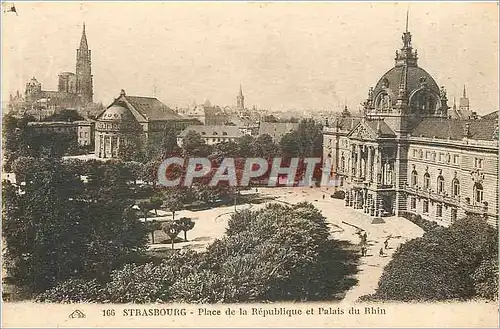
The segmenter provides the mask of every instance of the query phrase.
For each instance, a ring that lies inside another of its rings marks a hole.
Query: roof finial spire
[[[407,8],[406,23],[406,32],[408,32],[408,28],[409,16],[409,8]]]
[[[464,83],[463,96],[463,98],[467,98],[466,95],[466,87]]]

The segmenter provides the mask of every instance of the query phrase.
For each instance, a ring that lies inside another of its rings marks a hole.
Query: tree
[[[332,298],[337,293],[349,288],[354,283],[350,276],[354,271],[357,257],[338,242],[329,238],[328,226],[320,212],[310,204],[303,203],[293,206],[285,206],[277,204],[271,204],[260,210],[251,212],[245,211],[233,215],[228,230],[228,236],[214,242],[207,250],[206,265],[207,269],[222,276],[224,285],[233,287],[229,292],[221,293],[224,302],[235,302],[269,300],[314,300]],[[186,300],[191,293],[185,289],[181,300]]]
[[[284,156],[294,157],[298,156],[303,157],[321,157],[323,150],[323,142],[322,125],[316,122],[312,119],[305,119],[300,122],[296,131],[289,132],[283,136],[280,142],[281,150]]]
[[[187,243],[187,231],[188,231],[194,228],[195,224],[192,220],[191,218],[185,217],[181,217],[180,219],[176,221],[178,226],[180,230],[184,232],[184,239]]]
[[[148,201],[138,202],[139,211],[140,210],[144,217],[144,223],[148,223],[148,218],[149,212],[153,209],[153,205]],[[154,225],[149,225],[149,229],[151,230],[151,239],[153,245],[154,243],[154,233],[155,229]]]
[[[254,142],[254,138],[249,135],[245,135],[237,139],[238,148],[238,152],[239,156],[248,158],[254,156],[252,146]]]
[[[188,131],[184,137],[182,143],[182,147],[184,151],[184,155],[187,156],[205,157],[209,155],[211,150],[210,146],[205,143],[200,134],[194,131]]]
[[[254,156],[258,157],[267,158],[272,158],[277,155],[278,147],[274,142],[271,136],[267,134],[263,134],[256,138],[252,146]]]
[[[176,212],[182,209],[183,205],[180,196],[175,194],[175,191],[169,190],[168,190],[164,193],[164,204],[172,213],[172,220],[175,220],[175,212]]]
[[[54,158],[37,160],[24,175],[27,179],[23,194],[18,193],[16,188],[9,184],[4,185],[4,223],[2,233],[7,245],[6,262],[7,268],[18,284],[34,292],[44,291],[57,283],[70,278],[84,277],[101,278],[131,255],[140,254],[146,249],[146,233],[143,223],[139,222],[130,207],[130,201],[119,194],[107,194],[112,190],[106,185],[118,183],[116,179],[99,181],[104,187],[97,187],[92,179],[84,186],[77,169],[73,170],[59,160]]]
[[[158,216],[157,209],[158,209],[163,205],[163,201],[162,199],[157,197],[154,197],[149,200],[149,203],[151,207],[155,212],[155,215]]]
[[[453,299],[467,299],[476,296],[487,296],[498,288],[493,285],[489,284],[489,259],[498,258],[498,238],[496,230],[479,217],[469,216],[454,223],[448,228],[444,228],[427,232],[423,237],[411,240],[398,248],[392,259],[386,267],[379,282],[377,290],[373,298],[387,300],[419,301],[426,300],[439,301]]]
[[[177,222],[172,220],[173,221],[169,221],[162,223],[162,229],[169,237],[171,241],[172,249],[174,249],[174,244],[177,237],[181,230],[181,228]]]

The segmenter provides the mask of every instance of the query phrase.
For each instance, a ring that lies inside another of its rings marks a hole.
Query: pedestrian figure
[[[384,256],[384,252],[383,248],[380,248],[379,255],[380,256],[382,256],[380,257]]]
[[[367,239],[367,235],[366,230],[363,235],[363,237],[366,243]]]
[[[362,246],[361,251],[363,257],[367,255],[367,248],[364,246]]]
[[[323,201],[325,199],[325,195],[323,193],[322,199],[323,197]]]
[[[389,238],[387,238],[384,242],[384,249],[388,249],[388,244]]]

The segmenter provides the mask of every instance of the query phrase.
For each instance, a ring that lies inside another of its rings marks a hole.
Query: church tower
[[[237,109],[239,110],[243,110],[245,109],[244,102],[244,96],[243,96],[241,84],[240,83],[240,87],[239,92],[237,96]]]
[[[83,30],[82,34],[79,48],[77,49],[76,72],[76,92],[79,98],[79,105],[83,106],[93,102],[93,86],[91,70],[91,52],[88,48],[87,38],[86,37],[85,24],[83,24]]]
[[[467,96],[466,90],[466,86],[464,85],[463,93],[463,97],[461,99],[460,97],[459,106],[459,111],[461,111],[463,113],[468,113],[470,108],[469,105],[469,99]]]

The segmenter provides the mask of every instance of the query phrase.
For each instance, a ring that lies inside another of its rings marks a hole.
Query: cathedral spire
[[[463,94],[463,98],[467,98],[466,93],[466,87],[464,84]]]
[[[237,96],[237,109],[239,110],[243,110],[245,109],[244,100],[244,96],[242,91],[242,87],[240,83],[240,85],[239,92]]]
[[[88,50],[88,45],[86,36],[85,23],[83,23],[83,29],[81,39],[80,45],[79,49],[84,51]]]

